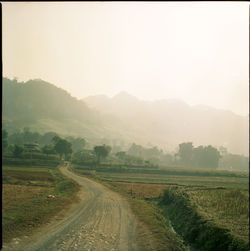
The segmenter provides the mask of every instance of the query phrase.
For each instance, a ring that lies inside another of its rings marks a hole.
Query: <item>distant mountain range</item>
[[[159,100],[151,102],[139,100],[135,97],[124,92],[122,92],[112,98],[102,95],[88,97],[82,100],[78,100],[62,89],[58,88],[52,84],[39,79],[27,81],[26,83],[19,83],[16,81],[3,78],[3,112],[2,119],[3,127],[7,129],[10,133],[15,131],[24,127],[30,127],[31,130],[43,132],[54,131],[64,136],[68,135],[85,137],[91,144],[108,143],[112,145],[117,144],[125,147],[134,142],[145,146],[156,145],[165,150],[171,151],[177,148],[178,144],[187,141],[192,141],[195,146],[200,144],[205,145],[211,144],[215,146],[226,146],[230,152],[248,155],[248,118],[240,116],[228,111],[219,110],[204,106],[190,106],[183,102],[178,100]]]
[[[88,97],[83,100],[89,107],[104,114],[110,114],[117,117],[122,120],[129,122],[130,127],[137,131],[138,135],[143,135],[146,141],[162,146],[169,150],[174,148],[181,142],[191,141],[196,145],[206,145],[210,144],[218,147],[223,146],[227,147],[229,151],[236,153],[248,155],[248,117],[239,116],[230,111],[216,109],[208,106],[202,105],[191,106],[180,100],[173,99],[169,100],[143,101],[125,92],[121,92],[112,98],[102,95]]]

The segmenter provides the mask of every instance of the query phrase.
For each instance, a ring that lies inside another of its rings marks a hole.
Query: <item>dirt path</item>
[[[79,192],[79,202],[72,207],[70,211],[61,219],[53,222],[54,223],[44,227],[36,233],[32,237],[25,240],[18,239],[14,244],[2,250],[50,250],[104,250],[120,250],[124,251],[129,250],[140,250],[136,240],[136,231],[137,222],[129,207],[127,202],[117,194],[111,191],[102,185],[95,182],[84,177],[79,176],[71,172],[65,167],[61,167],[60,170],[66,176],[74,180],[82,186]]]

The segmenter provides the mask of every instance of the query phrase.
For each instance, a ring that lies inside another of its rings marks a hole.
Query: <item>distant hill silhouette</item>
[[[160,100],[152,102],[140,100],[124,92],[118,94],[111,99],[103,95],[88,97],[82,101],[73,97],[66,91],[40,79],[32,80],[23,83],[19,83],[15,80],[10,80],[3,77],[3,96],[2,119],[3,127],[7,129],[10,133],[28,126],[33,131],[45,132],[52,131],[65,136],[70,135],[83,137],[93,144],[105,143],[110,144],[119,144],[127,147],[134,142],[146,146],[151,145],[156,145],[166,150],[174,150],[180,142],[191,141],[196,145],[200,144],[205,145],[211,144],[215,146],[225,145],[231,153],[248,154],[248,118],[236,115],[232,112],[220,110],[204,106],[190,106],[182,101],[176,100]]]
[[[4,128],[11,133],[17,130],[21,130],[25,127],[29,127],[32,131],[38,131],[42,133],[50,131],[54,131],[63,136],[81,136],[88,140],[92,145],[96,144],[118,142],[123,145],[140,139],[133,130],[129,129],[129,125],[125,122],[121,122],[119,118],[111,115],[101,113],[88,107],[85,103],[73,97],[66,91],[40,79],[31,80],[20,83],[15,80],[11,80],[7,78],[3,78],[2,84],[3,96],[3,113],[2,123]]]
[[[139,135],[144,134],[148,141],[162,146],[166,146],[171,149],[177,146],[180,142],[191,141],[196,145],[206,145],[210,144],[218,147],[223,145],[227,147],[229,151],[236,153],[248,155],[248,118],[237,115],[230,111],[216,109],[208,106],[202,105],[191,106],[180,100],[173,99],[169,100],[157,100],[152,102],[140,100],[124,92],[122,92],[111,98],[104,96],[92,96],[82,99],[89,107],[106,114],[109,113],[125,121],[129,121],[130,127],[134,128]]]

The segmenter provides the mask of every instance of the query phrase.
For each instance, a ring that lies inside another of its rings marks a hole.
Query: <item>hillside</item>
[[[248,119],[244,117],[236,115],[228,111],[217,110],[210,107],[202,106],[190,106],[183,102],[178,100],[160,100],[152,102],[140,100],[124,92],[120,93],[112,98],[109,98],[103,95],[84,98],[84,102],[73,97],[67,92],[47,82],[38,79],[20,83],[3,77],[3,127],[7,129],[10,133],[28,126],[31,130],[38,131],[42,133],[50,131],[56,132],[63,136],[71,135],[83,137],[93,144],[107,143],[112,145],[116,144],[126,148],[133,142],[146,146],[152,145],[156,145],[168,151],[174,151],[180,142],[191,141],[196,145],[200,144],[205,145],[211,144],[215,146],[225,145],[231,153],[235,153],[248,155]]]
[[[114,125],[110,126],[109,116],[104,117],[97,112],[89,108],[82,102],[73,97],[64,90],[42,80],[36,79],[23,83],[19,83],[16,81],[3,78],[2,86],[3,94],[3,99],[2,103],[3,111],[3,127],[12,132],[29,126],[31,130],[42,132],[53,131],[63,135],[81,136],[94,143],[104,138],[115,137],[119,138],[119,133],[111,126],[120,127],[116,125],[120,121],[113,118],[112,119]]]
[[[112,98],[109,98],[103,95],[99,96],[92,96],[82,99],[89,107],[105,114],[111,114],[125,121],[129,121],[131,127],[140,134],[144,134],[148,141],[154,144],[160,145],[168,150],[174,149],[180,142],[191,141],[196,145],[205,145],[210,144],[218,147],[223,146],[227,147],[230,152],[248,155],[248,118],[234,114],[230,111],[220,110],[204,105],[191,106],[179,100],[157,100],[152,102],[140,100],[135,97],[128,94],[129,93],[122,92]]]

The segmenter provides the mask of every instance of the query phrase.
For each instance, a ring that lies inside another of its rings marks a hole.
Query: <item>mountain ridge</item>
[[[123,119],[135,121],[132,126],[139,124],[146,129],[144,133],[155,134],[154,130],[160,134],[153,137],[157,138],[157,142],[161,141],[161,136],[169,139],[164,141],[169,145],[169,141],[174,141],[176,146],[178,143],[174,138],[180,136],[178,142],[191,141],[197,144],[210,144],[218,146],[225,146],[234,151],[235,152],[244,152],[244,154],[248,154],[248,143],[246,139],[248,138],[248,117],[239,115],[227,110],[223,110],[204,105],[190,105],[181,100],[175,99],[163,99],[152,101],[139,100],[139,99],[134,100],[134,96],[132,96],[134,101],[132,105],[130,102],[131,98],[128,93],[126,93],[127,101],[124,99],[125,95],[123,95],[123,99],[120,103],[116,101],[114,104],[113,98],[106,97],[104,103],[97,96],[93,96],[82,99],[88,106],[102,113],[108,113]],[[214,141],[210,139],[214,137]]]
[[[3,127],[11,132],[21,129],[25,127],[42,132],[54,131],[63,135],[80,136],[85,138],[94,144],[120,142],[124,147],[134,142],[146,146],[149,144],[158,146],[166,151],[174,151],[181,142],[191,141],[195,145],[204,145],[223,146],[227,147],[230,152],[248,155],[248,120],[243,117],[222,111],[211,109],[207,111],[196,109],[184,102],[148,101],[139,100],[134,96],[127,98],[128,93],[122,94],[123,98],[116,95],[116,98],[110,98],[104,95],[99,96],[86,99],[84,102],[73,97],[66,91],[52,84],[42,80],[32,80],[20,83],[3,77],[3,117],[2,121]],[[89,103],[91,99],[96,99],[91,106]]]

